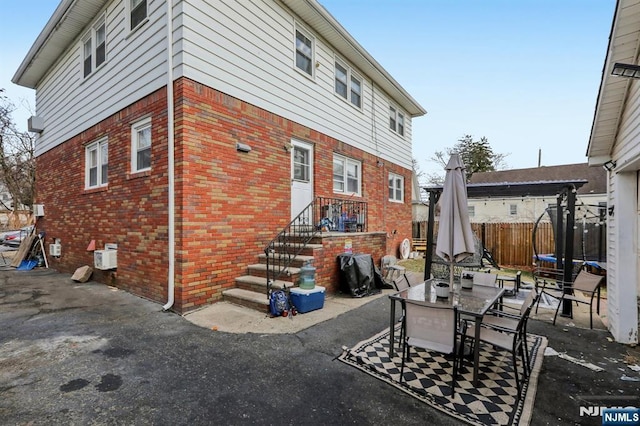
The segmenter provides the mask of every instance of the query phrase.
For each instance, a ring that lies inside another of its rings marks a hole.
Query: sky
[[[413,119],[413,154],[421,171],[427,174],[443,174],[442,166],[431,160],[436,152],[443,152],[452,147],[465,135],[470,135],[476,140],[486,137],[494,153],[505,155],[505,169],[537,167],[539,163],[546,166],[587,162],[586,153],[608,42],[616,0],[319,0],[322,4],[345,28],[405,89],[428,113]],[[13,117],[17,124],[26,129],[26,119],[35,109],[35,91],[11,84],[11,78],[58,4],[57,0],[0,0],[0,88],[6,89],[6,95],[20,108]]]

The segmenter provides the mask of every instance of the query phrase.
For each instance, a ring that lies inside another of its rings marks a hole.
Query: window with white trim
[[[132,125],[132,142],[131,171],[134,173],[151,169],[151,118],[149,117]]]
[[[468,211],[469,217],[474,217],[475,215],[475,206],[473,205],[468,205]]]
[[[85,187],[88,189],[106,186],[108,182],[108,142],[107,138],[103,138],[86,146],[85,151]]]
[[[389,201],[402,202],[404,201],[404,177],[400,175],[393,173],[389,173],[388,185],[389,193]]]
[[[143,23],[147,18],[147,0],[128,0],[129,12],[130,30],[133,31],[137,27]]]
[[[346,66],[342,61],[335,60],[335,93],[346,100],[350,101],[352,105],[356,106],[357,108],[361,108],[362,100],[362,81],[359,76],[355,75],[350,67]]]
[[[356,160],[339,155],[334,154],[333,161],[333,191],[337,193],[361,195],[361,162]]]
[[[517,215],[517,204],[510,204],[509,207],[509,214],[513,216]]]
[[[404,137],[404,130],[405,126],[404,119],[404,114],[397,110],[394,106],[390,106],[389,112],[390,122],[390,129],[395,132]]]
[[[105,16],[103,15],[92,27],[85,35],[82,39],[83,65],[83,76],[87,77],[96,69],[106,61],[106,25]]]
[[[295,65],[298,69],[312,77],[313,77],[314,49],[314,39],[308,33],[296,27],[295,34]]]

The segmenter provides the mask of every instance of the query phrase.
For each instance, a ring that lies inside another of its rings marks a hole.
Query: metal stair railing
[[[264,250],[266,256],[267,296],[270,297],[272,284],[284,274],[290,275],[289,267],[294,260],[317,234],[323,232],[367,232],[367,203],[362,201],[321,197],[317,197],[302,210],[275,238],[268,243]]]
[[[295,258],[319,232],[316,226],[316,220],[315,216],[317,197],[308,205],[272,240],[267,245],[264,250],[266,257],[267,297],[271,295],[271,288],[274,282],[284,274],[290,275],[289,267]]]

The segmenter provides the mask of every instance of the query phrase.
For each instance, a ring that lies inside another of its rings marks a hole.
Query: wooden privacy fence
[[[494,259],[501,265],[517,266],[523,269],[531,267],[533,262],[533,248],[532,239],[534,223],[472,223],[472,229],[480,241],[484,241],[484,245],[491,253]],[[553,253],[555,249],[554,231],[551,223],[539,223],[536,234],[536,246],[539,254]],[[413,237],[422,239],[426,237],[426,222],[414,222]],[[438,229],[437,221],[434,228]],[[484,236],[482,228],[484,224]]]

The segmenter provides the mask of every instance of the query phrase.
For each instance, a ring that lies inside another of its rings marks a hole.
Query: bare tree
[[[21,204],[31,209],[33,205],[35,188],[35,158],[34,154],[35,136],[28,132],[19,131],[13,121],[12,114],[16,109],[15,105],[4,95],[5,90],[0,88],[0,181],[11,195],[13,202],[12,210],[16,210]]]

